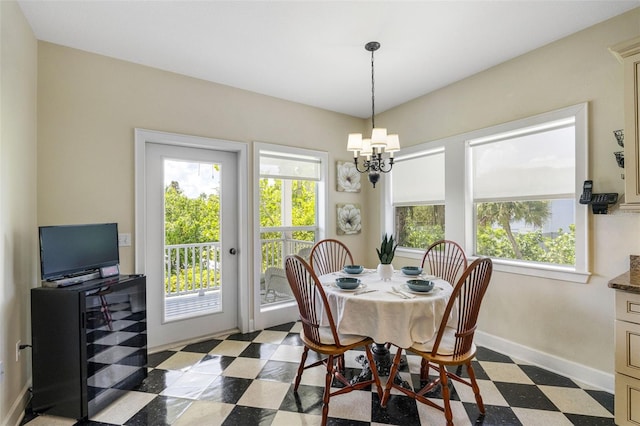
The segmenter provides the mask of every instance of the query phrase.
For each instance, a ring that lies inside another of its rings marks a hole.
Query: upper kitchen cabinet
[[[624,140],[625,182],[625,203],[621,205],[621,209],[634,210],[640,211],[640,123],[640,35],[630,40],[618,44],[610,48],[611,52],[624,64],[624,105],[625,117]]]

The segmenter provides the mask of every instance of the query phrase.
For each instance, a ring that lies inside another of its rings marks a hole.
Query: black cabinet
[[[123,276],[99,279],[64,288],[35,288],[31,290],[33,389],[32,407],[35,412],[80,419],[84,419],[94,415],[128,390],[135,388],[147,375],[146,294],[146,278],[142,276]]]

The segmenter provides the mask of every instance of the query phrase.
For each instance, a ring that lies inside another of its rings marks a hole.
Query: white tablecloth
[[[427,294],[416,294],[414,298],[404,299],[388,292],[394,287],[399,288],[411,278],[396,270],[391,281],[382,281],[375,270],[366,270],[361,275],[348,275],[341,272],[324,275],[320,277],[335,321],[339,332],[343,334],[354,334],[371,337],[377,344],[389,342],[403,348],[409,347],[414,343],[425,343],[434,338],[440,325],[443,314],[452,291],[451,285],[446,281],[434,278],[435,288]],[[335,287],[335,279],[341,276],[353,276],[359,278],[365,287],[376,292],[358,294]],[[454,326],[457,319],[457,313],[453,311],[448,323]]]

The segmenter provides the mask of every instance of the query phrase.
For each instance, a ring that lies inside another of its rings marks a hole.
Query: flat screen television
[[[44,226],[39,227],[39,237],[41,276],[42,280],[54,280],[94,272],[101,267],[119,265],[118,234],[117,223],[103,223],[99,224]]]

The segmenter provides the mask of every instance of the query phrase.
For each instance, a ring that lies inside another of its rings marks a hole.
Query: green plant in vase
[[[380,261],[377,270],[381,278],[385,281],[391,279],[393,272],[393,267],[391,263],[394,257],[396,248],[398,244],[394,239],[393,235],[388,236],[385,232],[381,244],[380,249],[376,249],[378,257]]]

